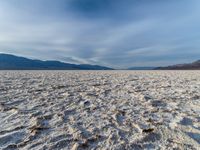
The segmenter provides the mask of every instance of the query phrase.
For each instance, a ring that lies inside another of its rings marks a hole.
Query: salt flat
[[[111,149],[115,150],[132,149],[159,149],[163,150],[180,149],[200,149],[200,71],[0,71],[0,149],[33,149],[37,150],[41,149],[96,149],[102,150]]]

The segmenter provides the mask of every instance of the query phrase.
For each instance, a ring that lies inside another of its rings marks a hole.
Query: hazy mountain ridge
[[[0,54],[0,70],[114,70],[111,68],[102,66],[85,64],[79,64],[81,65],[66,63],[58,61],[49,61],[35,60],[17,56],[8,54]]]
[[[186,64],[180,64],[164,67],[157,67],[156,70],[200,70],[200,60],[190,63]]]
[[[157,67],[132,67],[128,68],[128,70],[152,70],[156,68]]]

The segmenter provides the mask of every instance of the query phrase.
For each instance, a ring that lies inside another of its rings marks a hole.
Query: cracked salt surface
[[[112,149],[116,150],[125,149],[196,149],[200,149],[200,71],[0,71],[0,149],[31,149],[35,150],[42,149]]]

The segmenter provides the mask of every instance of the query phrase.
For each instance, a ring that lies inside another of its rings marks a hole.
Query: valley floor
[[[147,149],[162,149],[160,150],[183,149],[200,149],[200,71],[0,71],[0,149],[31,149],[35,150],[52,149],[70,149],[74,150],[79,149],[115,150],[132,149],[138,150]]]

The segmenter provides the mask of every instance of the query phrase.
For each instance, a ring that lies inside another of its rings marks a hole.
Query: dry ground
[[[97,149],[102,150],[145,149],[181,149],[200,149],[200,71],[0,71],[0,149],[33,149],[37,150],[41,149]]]

